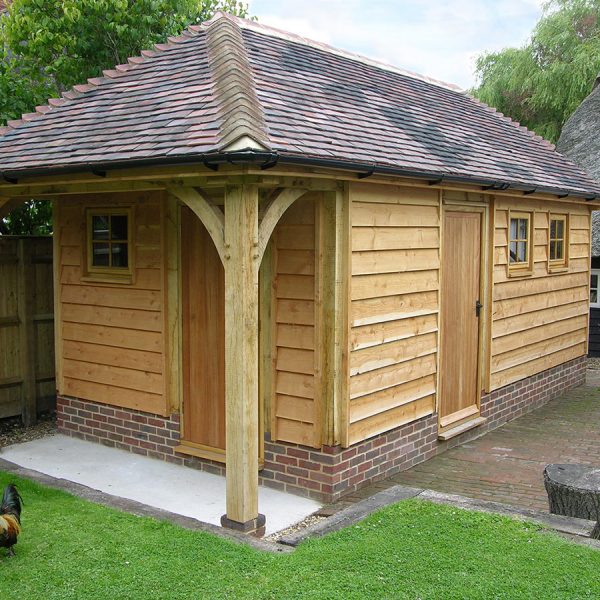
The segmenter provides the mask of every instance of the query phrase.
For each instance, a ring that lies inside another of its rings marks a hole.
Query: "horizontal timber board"
[[[352,201],[351,217],[352,227],[359,227],[371,226],[380,227],[426,227],[439,225],[439,209],[437,205],[428,206],[422,205],[407,206],[392,204],[378,204]]]
[[[60,264],[63,266],[74,266],[81,267],[82,259],[82,252],[80,246],[68,246],[62,245],[60,255]]]
[[[350,396],[352,400],[359,397],[377,392],[406,382],[424,377],[437,372],[437,355],[432,354],[401,363],[393,365],[351,377],[350,382]]]
[[[315,246],[314,228],[313,224],[304,225],[304,224],[287,224],[280,223],[277,228],[277,246],[279,250],[314,250]]]
[[[521,279],[518,280],[512,279],[506,282],[498,283],[494,286],[494,301],[518,298],[525,296],[544,293],[572,288],[584,285],[587,286],[588,278],[587,272],[579,272],[577,273],[571,273],[551,275],[544,277]]]
[[[64,322],[63,325],[63,339],[82,342],[89,342],[109,346],[143,350],[153,352],[163,352],[163,347],[162,336],[160,333],[105,326]]]
[[[158,290],[162,289],[162,274],[160,269],[136,269],[133,276],[133,289],[146,290]],[[89,285],[89,281],[82,281],[82,275],[80,266],[62,266],[61,271],[61,283],[73,285]],[[92,285],[100,287],[115,287],[114,283],[99,282]]]
[[[508,277],[506,265],[498,265],[494,267],[494,283],[499,284],[508,281],[532,281],[540,278],[544,278],[548,277],[548,263],[541,262],[534,265],[533,274],[529,276],[520,278]],[[583,272],[587,272],[589,265],[589,260],[585,258],[579,258],[577,259],[570,259],[568,272],[571,274]]]
[[[291,420],[300,421],[306,423],[314,423],[315,417],[315,405],[314,401],[306,398],[295,397],[278,394],[276,405],[276,416],[279,418],[285,418]]]
[[[576,316],[589,314],[589,300],[585,300],[539,310],[535,312],[528,313],[495,321],[492,323],[492,335],[494,339],[504,336],[531,329],[548,323],[570,318]]]
[[[539,341],[575,331],[587,327],[588,315],[580,315],[574,317],[546,323],[523,331],[497,338],[494,340],[492,350],[493,355],[498,355],[530,345]]]
[[[495,206],[498,211],[505,211],[509,209],[521,211],[535,211],[536,215],[546,215],[550,212],[577,214],[584,215],[589,214],[589,210],[587,206],[572,204],[568,204],[559,201],[543,200],[536,200],[530,199],[525,201],[523,197],[513,197],[495,196]]]
[[[408,294],[352,301],[351,306],[351,326],[357,326],[396,320],[433,312],[438,310],[438,291],[431,291]]]
[[[573,346],[586,341],[586,335],[587,329],[584,328],[546,339],[543,339],[533,344],[497,355],[493,355],[491,365],[493,374],[548,355]]]
[[[315,267],[315,253],[311,250],[277,250],[277,274],[314,275]]]
[[[310,350],[314,349],[314,327],[311,325],[278,324],[276,331],[276,344],[278,347],[297,348],[299,349]]]
[[[308,375],[313,375],[315,370],[315,358],[313,350],[304,350],[281,347],[277,349],[276,366],[276,370],[294,373],[300,373]]]
[[[162,375],[143,371],[125,368],[113,365],[107,365],[80,361],[64,358],[63,363],[63,375],[69,378],[109,385],[121,388],[160,395],[162,394],[163,380]]]
[[[439,227],[353,227],[351,237],[353,251],[384,250],[411,249],[430,249],[439,247]]]
[[[356,202],[365,202],[391,204],[426,205],[435,206],[439,206],[439,192],[434,189],[429,189],[412,187],[407,187],[367,183],[357,183],[353,182],[350,186],[350,191],[351,199]]]
[[[111,365],[123,367],[129,369],[140,370],[160,374],[163,370],[163,357],[161,353],[130,349],[118,348],[84,342],[77,342],[69,340],[63,340],[63,354],[64,358],[89,362],[94,362],[105,365]]]
[[[300,325],[314,325],[315,313],[314,301],[310,300],[298,300],[278,299],[276,306],[276,323],[280,323]]]
[[[350,445],[390,430],[432,414],[435,409],[435,397],[432,395],[388,411],[381,413],[369,418],[350,424],[349,429],[349,441]]]
[[[436,394],[436,386],[435,375],[433,374],[423,378],[402,384],[365,396],[359,398],[350,402],[349,414],[351,423],[359,421],[420,399],[424,397]]]
[[[575,302],[587,300],[589,292],[587,285],[580,285],[580,286],[567,289],[554,291],[532,295],[521,298],[513,298],[494,302],[492,316],[494,320],[504,319],[521,315],[527,313],[536,312],[543,309],[556,307]]]
[[[99,325],[111,327],[120,327],[137,330],[159,332],[162,328],[162,317],[161,313],[154,311],[142,311],[138,310],[63,303],[62,308],[62,317],[65,322]]]
[[[82,381],[65,377],[64,386],[64,395],[71,396],[109,405],[123,407],[166,416],[168,413],[164,399],[161,395],[154,394],[87,381]]]
[[[403,271],[418,271],[439,269],[440,264],[439,253],[438,249],[416,249],[414,250],[399,250],[369,251],[353,252],[351,258],[352,263],[351,267],[352,275],[363,275],[385,273],[393,273]]]
[[[276,377],[275,388],[276,393],[288,396],[307,398],[313,400],[315,384],[313,375],[300,374],[284,372],[277,372],[275,376]]]
[[[435,332],[438,330],[437,321],[437,313],[409,318],[367,325],[351,328],[350,335],[350,340],[351,350],[357,350],[362,348],[366,348],[402,339],[409,338],[422,334]]]
[[[586,346],[585,342],[574,346],[526,363],[501,372],[492,374],[491,379],[491,389],[494,390],[505,386],[509,384],[567,362],[581,356],[585,356]]]
[[[277,276],[276,289],[276,298],[283,299],[314,300],[314,276],[310,275],[299,275],[281,274]]]
[[[161,310],[162,304],[162,297],[161,293],[156,291],[131,289],[116,285],[115,287],[100,287],[89,285],[83,285],[79,286],[71,285],[61,285],[61,301],[68,303],[98,306],[155,311]]]
[[[439,286],[439,274],[437,270],[428,270],[426,271],[389,273],[372,275],[357,275],[352,277],[351,284],[351,299],[356,300],[411,293],[416,292],[431,291],[438,290]]]
[[[282,418],[278,418],[277,425],[277,439],[281,441],[293,443],[308,446],[315,446],[315,428],[312,423],[303,423],[298,421]]]
[[[403,362],[412,360],[418,357],[436,353],[437,349],[437,333],[429,333],[400,340],[351,352],[350,359],[350,375],[353,376]]]

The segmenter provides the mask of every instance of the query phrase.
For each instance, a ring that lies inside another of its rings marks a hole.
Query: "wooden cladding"
[[[59,333],[59,390],[61,394],[163,415],[169,412],[166,399],[164,375],[164,274],[163,211],[160,194],[113,194],[63,198],[59,200],[56,236],[60,306],[57,312]],[[92,280],[86,277],[86,210],[107,207],[117,210],[125,206],[130,211],[133,228],[131,232],[132,262],[131,280],[121,281]]]
[[[319,447],[321,422],[319,400],[318,357],[315,351],[315,331],[316,309],[315,303],[316,277],[316,201],[307,197],[298,201],[289,208],[275,229],[273,236],[274,270],[272,325],[273,363],[274,369],[271,417],[272,439]]]
[[[435,409],[437,362],[440,252],[440,212],[438,191],[361,184],[355,184],[350,187],[351,209],[351,251],[350,364],[349,445],[432,413]]]
[[[523,378],[586,354],[586,347],[589,305],[589,274],[590,214],[587,208],[574,205],[567,207],[563,204],[535,201],[513,201],[497,198],[495,208],[495,230],[493,282],[492,335],[490,365],[490,390],[497,389]],[[509,236],[509,219],[516,214],[513,209],[518,207],[519,211],[532,215],[531,234],[531,265],[529,276],[511,280],[507,271]],[[557,240],[566,245],[556,252]],[[557,226],[557,221],[561,221],[564,231]]]

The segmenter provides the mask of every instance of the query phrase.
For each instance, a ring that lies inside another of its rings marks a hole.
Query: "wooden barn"
[[[262,526],[257,499],[258,483],[330,500],[418,463],[451,446],[520,415],[584,379],[587,348],[590,263],[590,212],[600,196],[600,187],[547,143],[454,87],[220,13],[215,18],[79,87],[7,127],[0,139],[0,203],[5,211],[27,197],[50,198],[54,203],[55,314],[59,427],[64,433],[173,462],[227,474],[227,512],[223,524],[247,531]]]

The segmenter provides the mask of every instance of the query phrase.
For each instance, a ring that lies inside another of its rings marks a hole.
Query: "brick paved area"
[[[547,510],[547,498],[543,483],[543,470],[546,464],[556,462],[570,462],[600,465],[600,371],[589,371],[587,385],[573,389],[535,411],[517,419],[475,440],[457,447],[401,473],[363,489],[335,504],[336,509],[397,484],[419,487],[476,498],[501,502],[517,506]]]

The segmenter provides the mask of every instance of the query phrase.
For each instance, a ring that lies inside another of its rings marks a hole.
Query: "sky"
[[[542,12],[542,0],[281,0],[249,0],[250,13],[258,18],[259,22],[402,68],[468,89],[475,84],[475,59],[479,54],[525,43]]]

